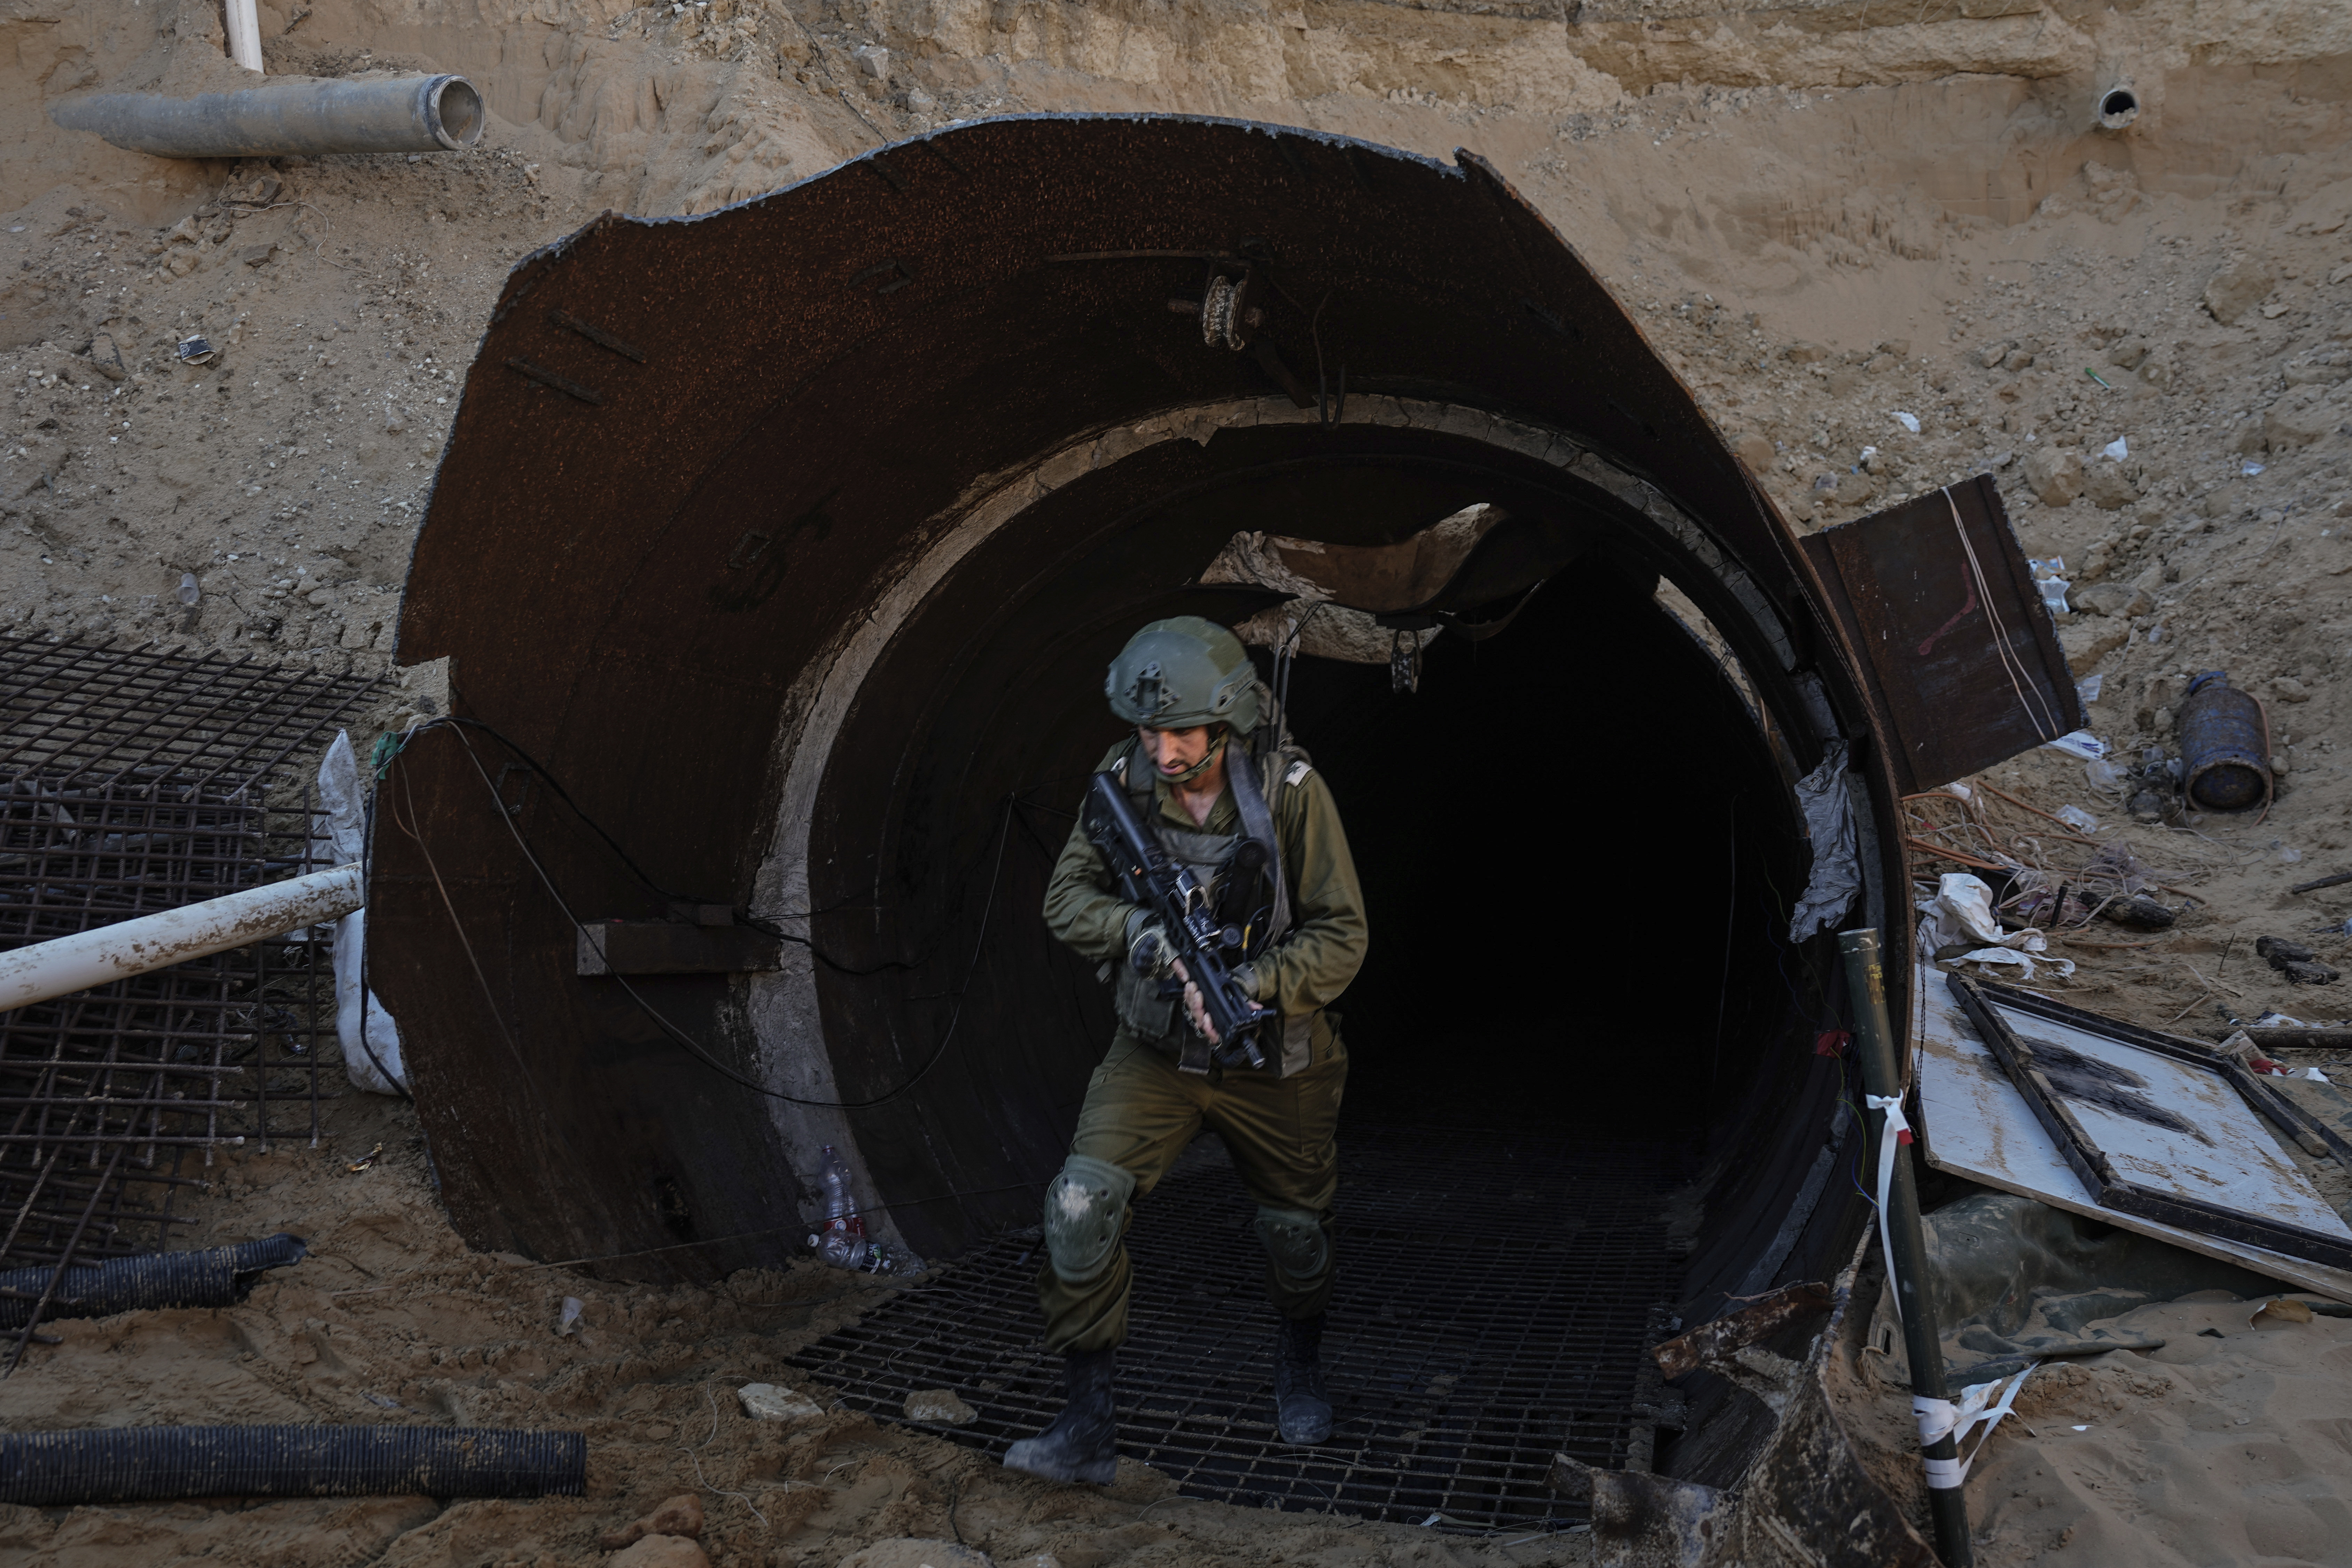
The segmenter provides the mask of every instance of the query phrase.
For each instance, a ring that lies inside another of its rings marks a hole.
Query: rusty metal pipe
[[[461,151],[478,143],[486,122],[482,100],[471,83],[460,76],[439,74],[322,79],[288,79],[240,91],[173,99],[145,93],[93,94],[62,100],[50,110],[53,121],[65,129],[89,131],[126,150],[169,157],[217,158]]]
[[[181,963],[242,947],[309,925],[336,920],[363,906],[362,867],[358,863],[249,889],[0,953],[0,1011],[25,1006]]]

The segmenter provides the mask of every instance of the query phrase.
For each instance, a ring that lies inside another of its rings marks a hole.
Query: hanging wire
[[[819,1109],[866,1109],[895,1100],[917,1087],[943,1058],[958,1032],[963,1009],[991,927],[1003,856],[1017,793],[1008,792],[996,831],[994,862],[974,947],[947,1026],[932,1053],[912,1075],[886,1093],[860,1100],[826,1100],[790,1095],[770,1088],[735,1070],[710,1054],[700,1042],[650,1004],[625,975],[610,974],[644,1016],[704,1066],[752,1092],[784,1102]],[[495,784],[464,731],[477,727],[512,746],[479,721],[441,719],[411,728],[387,755],[378,747],[383,766],[387,773],[414,735],[427,728],[446,727],[456,735],[489,796],[494,812],[508,829],[530,868],[566,918],[601,955],[601,935],[580,921],[499,796]],[[535,1094],[538,1089],[497,1005],[496,998],[467,938],[454,905],[442,886],[443,901],[503,1036]],[[597,827],[575,805],[572,807],[655,891],[662,890],[601,827]],[[440,879],[422,836],[395,814],[394,822],[418,844],[439,887]],[[531,767],[561,795],[561,787],[534,762]],[[882,968],[910,968],[915,966],[898,963],[846,973],[872,973]],[[797,939],[821,958],[813,942]],[[409,815],[415,816],[412,798]]]

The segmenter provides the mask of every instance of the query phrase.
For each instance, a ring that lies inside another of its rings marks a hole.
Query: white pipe
[[[257,0],[226,0],[228,52],[236,64],[257,74],[264,72],[257,17]]]
[[[356,862],[337,868],[257,888],[0,953],[0,1011],[25,1006],[197,958],[236,949],[309,925],[340,919],[365,903],[361,865]]]

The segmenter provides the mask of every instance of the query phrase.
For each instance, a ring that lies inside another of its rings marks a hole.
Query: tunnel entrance
[[[1367,1352],[1426,1333],[1423,1360],[1354,1359],[1366,1432],[1453,1434],[1457,1449],[1361,1458],[1358,1469],[1475,1477],[1500,1421],[1530,1450],[1591,1424],[1592,1457],[1727,1486],[1771,1426],[1762,1404],[1701,1379],[1679,1436],[1635,1429],[1643,1339],[1844,1259],[1863,1215],[1832,1176],[1855,1152],[1843,1063],[1815,1052],[1841,1013],[1832,939],[1790,939],[1790,911],[1825,852],[1839,872],[1828,918],[1884,926],[1905,874],[1895,800],[2035,741],[2008,668],[2072,711],[2054,632],[2010,633],[1977,605],[2039,603],[1989,486],[1940,493],[1916,530],[1838,545],[1792,536],[1684,387],[1557,232],[1475,155],[1441,163],[1361,143],[1228,121],[1042,117],[968,124],[691,222],[604,221],[517,268],[471,371],[403,599],[399,657],[467,722],[417,731],[399,755],[400,827],[373,840],[370,973],[404,1026],[445,1205],[471,1245],[645,1277],[706,1279],[801,1253],[826,1148],[842,1155],[872,1228],[952,1269],[858,1331],[921,1335],[999,1436],[1036,1425],[1018,1353],[985,1373],[953,1358],[978,1333],[1028,1335],[1026,1230],[1112,1026],[1108,991],[1036,914],[1086,776],[1118,735],[1100,696],[1107,663],[1141,622],[1189,611],[1233,625],[1281,607],[1286,592],[1206,572],[1242,532],[1382,546],[1483,502],[1523,524],[1499,577],[1538,588],[1491,637],[1439,637],[1411,694],[1375,664],[1299,663],[1293,728],[1333,784],[1372,901],[1370,963],[1339,1007],[1354,1062],[1342,1129],[1350,1320]],[[1164,1363],[1225,1426],[1209,1458],[1262,1415],[1263,1313],[1224,1173],[1194,1169],[1139,1224],[1147,1290],[1231,1280],[1214,1302],[1169,1298]],[[661,951],[700,957],[628,975],[584,962],[577,916],[661,927]],[[1528,1249],[1517,1268],[1480,1272],[1457,1260],[1504,1236]],[[1493,1372],[1473,1415],[1450,1409],[1459,1363]],[[1606,1367],[1612,1393],[1525,1381]],[[1898,920],[1885,949],[1899,1013],[1908,946]],[[1397,1484],[1381,1508],[1471,1506]],[[1916,665],[1892,685],[1864,656],[1883,645]],[[1807,841],[1796,786],[1808,776],[1824,839]]]
[[[1534,585],[1500,616],[1440,634],[1424,651],[1419,690],[1397,691],[1389,666],[1301,656],[1289,675],[1290,728],[1333,788],[1363,879],[1372,934],[1367,964],[1336,1009],[1352,1058],[1345,1115],[1350,1123],[1568,1131],[1680,1141],[1695,1171],[1710,1125],[1744,1104],[1804,999],[1810,960],[1785,946],[1787,901],[1803,882],[1810,856],[1763,714],[1696,632],[1720,637],[1696,602],[1737,613],[1727,584],[1647,518],[1545,458],[1443,429],[1421,405],[1398,404],[1414,423],[1339,428],[1215,408],[999,516],[979,506],[932,548],[951,561],[877,634],[874,657],[843,670],[840,727],[803,751],[814,782],[805,816],[779,833],[768,879],[777,908],[803,907],[817,961],[752,982],[754,1015],[809,1019],[829,1042],[841,1099],[882,1101],[843,1118],[880,1190],[922,1196],[951,1168],[966,1188],[1013,1187],[1010,1199],[929,1205],[896,1216],[918,1252],[952,1255],[996,1229],[1033,1223],[1031,1193],[1058,1167],[1085,1085],[1114,1028],[1108,988],[1091,964],[1052,942],[1036,913],[1087,774],[1125,732],[1103,706],[1101,670],[1146,620],[1189,611],[1236,625],[1280,595],[1202,577],[1238,533],[1273,531],[1328,545],[1388,545],[1481,503],[1508,517],[1479,547],[1514,560],[1503,581]],[[1669,571],[1687,585],[1686,625],[1659,597]]]
[[[826,957],[808,972],[827,1038],[859,1042],[842,1085],[856,1099],[924,1071],[920,1138],[895,1102],[845,1119],[884,1191],[940,1169],[943,1152],[1028,1179],[989,1231],[971,1201],[903,1215],[902,1235],[955,1260],[942,1275],[809,1350],[798,1364],[879,1415],[929,1386],[986,1389],[986,1415],[957,1437],[995,1452],[1048,1420],[1060,1397],[1034,1301],[1035,1193],[1062,1160],[1088,1076],[1114,1028],[1103,978],[1047,937],[1036,910],[1087,773],[1124,732],[1103,708],[1100,670],[1138,625],[1182,611],[1239,623],[1271,595],[1201,578],[1237,533],[1267,530],[1328,545],[1391,544],[1479,502],[1510,514],[1490,542],[1521,557],[1534,591],[1427,646],[1416,689],[1400,689],[1389,665],[1301,656],[1288,673],[1289,725],[1335,792],[1366,891],[1371,955],[1336,1008],[1351,1060],[1341,1128],[1340,1282],[1328,1343],[1343,1405],[1339,1435],[1312,1455],[1283,1448],[1271,1429],[1271,1327],[1245,1197],[1212,1135],[1136,1209],[1137,1330],[1121,1363],[1127,1449],[1207,1498],[1504,1529],[1583,1518],[1539,1485],[1555,1451],[1606,1468],[1659,1463],[1658,1392],[1645,1355],[1685,1308],[1693,1226],[1671,1220],[1675,1196],[1705,1177],[1740,1108],[1786,1097],[1773,1047],[1802,1007],[1781,976],[1808,967],[1785,943],[1786,900],[1809,864],[1781,759],[1747,688],[1660,592],[1667,564],[1719,604],[1726,588],[1610,496],[1527,454],[1433,429],[1211,423],[1127,454],[994,521],[905,611],[857,681],[809,814],[808,931]]]

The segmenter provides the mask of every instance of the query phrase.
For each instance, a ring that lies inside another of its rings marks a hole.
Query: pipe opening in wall
[[[464,78],[446,77],[436,79],[432,89],[432,123],[436,139],[452,150],[463,150],[478,143],[484,127],[483,105],[478,90]]]
[[[2126,87],[2118,86],[2108,89],[2100,96],[2097,107],[2097,121],[2101,128],[2109,131],[2120,131],[2133,123],[2141,110],[2136,92]]]

